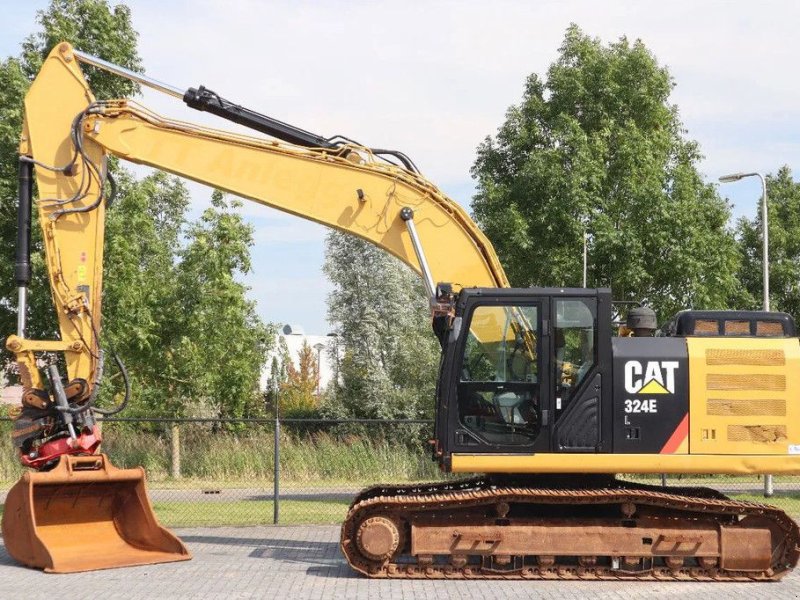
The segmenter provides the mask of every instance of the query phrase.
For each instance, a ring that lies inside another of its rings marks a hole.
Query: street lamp
[[[765,178],[761,173],[755,172],[749,173],[736,173],[723,176],[718,179],[722,183],[732,183],[748,177],[759,177],[762,187],[762,229],[763,251],[763,311],[770,311],[769,294],[769,269],[768,246],[768,222],[767,199],[767,187]],[[771,474],[765,474],[764,481],[764,496],[769,497],[773,496],[773,478]]]
[[[318,343],[313,346],[317,351],[317,395],[320,396],[321,374],[321,352],[325,347],[325,345],[321,343]]]
[[[588,272],[588,233],[585,227],[583,233],[583,268],[582,287],[585,288],[587,287]]]
[[[588,244],[590,235],[588,229],[590,221],[590,214],[585,214],[579,219],[583,227],[583,253],[582,287],[587,289],[588,281]]]
[[[769,270],[768,247],[768,222],[767,199],[767,187],[765,178],[761,173],[755,172],[749,173],[736,173],[719,177],[720,183],[728,183],[735,182],[748,177],[758,177],[762,185],[762,228],[763,250],[763,311],[770,311],[769,294]]]
[[[330,332],[326,336],[333,339],[334,347],[334,379],[335,385],[338,385],[339,379],[339,334],[335,332]]]

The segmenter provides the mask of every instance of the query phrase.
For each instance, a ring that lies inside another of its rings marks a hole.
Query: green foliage
[[[287,360],[284,364],[287,373],[285,381],[281,384],[279,397],[280,405],[280,414],[285,417],[292,418],[311,418],[318,415],[320,397],[316,394],[319,382],[319,366],[313,350],[305,340],[298,354],[298,364],[296,368],[292,360]]]
[[[236,278],[250,269],[251,231],[236,214],[237,202],[227,202],[220,193],[214,195],[213,206],[195,223],[187,223],[188,192],[180,180],[159,172],[138,181],[113,159],[109,162],[118,182],[118,195],[107,213],[104,276],[103,338],[106,347],[114,347],[127,365],[134,385],[131,412],[171,415],[200,414],[210,416],[235,417],[258,415],[264,412],[258,382],[270,335],[245,296],[246,288]],[[112,6],[105,0],[52,0],[50,7],[38,13],[39,30],[23,42],[21,57],[0,62],[0,200],[0,245],[6,258],[0,262],[0,327],[3,332],[15,331],[16,303],[12,272],[16,226],[15,201],[8,200],[16,195],[17,158],[24,94],[47,54],[58,41],[67,40],[80,49],[138,72],[142,70],[129,8],[123,4]],[[38,223],[34,222],[32,245],[33,280],[30,287],[29,336],[43,338],[58,336],[44,267]],[[122,78],[82,66],[97,98],[129,97],[137,92],[137,86]],[[104,381],[102,402],[118,396],[121,388],[118,373]]]
[[[796,319],[800,319],[800,184],[793,180],[791,168],[784,166],[774,175],[767,175],[768,201],[770,302],[771,309],[788,312]],[[762,309],[763,303],[763,284],[762,280],[763,260],[761,204],[759,196],[757,215],[753,219],[741,218],[738,223],[737,230],[742,256],[742,264],[739,276],[743,289],[742,308]]]
[[[682,308],[724,308],[735,293],[738,256],[734,239],[727,227],[730,211],[713,186],[703,183],[696,166],[701,157],[696,143],[687,139],[676,108],[668,102],[674,84],[666,68],[660,66],[641,41],[631,43],[625,38],[607,46],[570,26],[557,59],[543,80],[535,73],[528,78],[522,103],[510,108],[496,136],[481,143],[472,173],[479,185],[472,205],[475,217],[493,243],[513,285],[581,286],[584,222],[590,237],[589,286],[612,286],[616,299],[647,300],[662,318]]]
[[[132,26],[129,8],[124,5],[110,6],[106,0],[53,0],[48,8],[37,13],[39,31],[30,35],[23,43],[20,57],[0,60],[0,249],[3,258],[0,262],[0,297],[16,298],[13,271],[16,228],[16,198],[19,140],[22,123],[23,101],[31,80],[35,77],[44,59],[56,43],[65,40],[86,51],[136,71],[142,71],[136,47],[136,34]],[[40,233],[35,212],[32,227],[32,275],[28,321],[28,334],[33,337],[52,338],[56,332],[55,321],[44,264]],[[139,88],[127,80],[89,68],[84,68],[93,90],[99,98],[119,97],[133,94]],[[5,334],[16,329],[16,301],[0,303],[0,330]]]
[[[56,44],[63,41],[69,42],[77,49],[137,72],[143,71],[137,48],[137,33],[132,26],[130,9],[122,3],[112,7],[107,0],[51,0],[50,6],[45,10],[38,12],[37,17],[41,30],[29,36],[22,45],[22,52],[24,71],[29,79],[33,79],[38,72],[44,59]],[[82,69],[96,98],[105,99],[128,97],[138,92],[138,85],[121,77],[84,65]]]
[[[179,179],[157,172],[138,182],[121,169],[117,177],[119,190],[117,199],[107,211],[105,258],[104,262],[103,339],[112,343],[128,367],[133,383],[133,410],[178,400],[174,393],[176,374],[170,371],[167,362],[177,291],[176,276],[176,261],[180,248],[180,237],[186,222],[186,212],[189,202],[188,191]]]
[[[254,303],[246,298],[246,287],[235,278],[250,271],[250,248],[252,244],[252,228],[244,223],[237,211],[241,206],[240,200],[228,200],[217,190],[212,197],[213,206],[205,211],[198,222],[189,225],[186,234],[186,246],[179,251],[173,273],[171,292],[161,298],[164,319],[159,322],[160,348],[164,354],[160,369],[169,383],[169,395],[152,399],[147,408],[151,411],[165,412],[173,416],[192,414],[230,418],[263,415],[263,403],[258,388],[260,375],[273,333],[256,315]]]
[[[240,201],[227,201],[220,191],[213,194],[213,205],[194,224],[185,220],[190,197],[181,180],[159,172],[138,181],[121,171],[118,199],[107,212],[106,237],[104,316],[104,339],[118,351],[130,371],[133,387],[131,414],[175,416],[234,417],[264,416],[264,405],[257,385],[273,333],[256,315],[254,304],[246,298],[246,287],[236,279],[250,269],[251,228],[236,214]],[[120,392],[118,378],[114,385],[104,386],[105,399]]]
[[[400,262],[375,246],[347,234],[331,232],[326,241],[326,259],[324,270],[334,288],[328,299],[328,321],[335,326],[341,354],[336,356],[339,379],[324,409],[329,416],[368,418],[415,418],[432,415],[439,350],[430,326],[429,312],[421,282],[418,277]]]
[[[421,448],[423,436],[418,434],[413,444],[398,444],[399,431],[396,427],[372,429],[369,436],[339,435],[322,431],[303,433],[290,430],[284,423],[280,442],[282,486],[320,484],[324,482],[346,482],[365,484],[383,481],[418,481],[437,478],[438,467]],[[219,431],[210,426],[181,424],[181,471],[184,484],[193,480],[217,481],[221,483],[272,480],[274,472],[272,446],[274,429],[258,426],[237,432]],[[104,449],[117,467],[133,467],[146,464],[150,482],[169,479],[171,450],[169,436],[166,432],[146,432],[139,426],[131,428],[118,423],[104,425],[105,436]],[[19,469],[8,452],[8,467],[0,454],[0,481],[16,479]]]

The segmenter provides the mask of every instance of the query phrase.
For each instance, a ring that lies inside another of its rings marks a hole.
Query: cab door
[[[463,291],[457,308],[455,324],[445,347],[439,382],[439,410],[437,422],[437,437],[446,454],[453,452],[478,453],[529,453],[549,450],[552,401],[550,378],[549,303],[547,297],[527,295],[525,290],[492,290],[491,296],[472,290]]]
[[[605,375],[610,354],[608,347],[610,336],[598,336],[598,305],[604,299],[595,295],[589,295],[585,292],[581,295],[561,294],[552,298],[551,312],[552,318],[553,370],[552,385],[554,402],[552,452],[596,452],[602,449],[602,421],[612,413],[606,405],[612,400],[610,394],[603,394],[603,386],[608,386],[610,378]]]

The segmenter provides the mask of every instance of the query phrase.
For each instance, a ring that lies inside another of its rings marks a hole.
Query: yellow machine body
[[[482,454],[453,453],[452,472],[521,473],[608,473],[725,474],[738,475],[757,474],[800,475],[800,340],[794,338],[689,337],[686,341],[689,358],[689,410],[685,434],[675,450],[657,454],[580,453]]]
[[[517,442],[546,420],[530,406],[563,385],[552,331],[559,327],[556,305],[571,298],[593,303],[596,324],[605,301],[603,335],[611,337],[610,290],[543,288],[512,289],[491,244],[464,210],[418,172],[379,160],[381,152],[346,141],[334,148],[320,148],[231,133],[164,118],[128,99],[95,102],[71,46],[62,42],[49,54],[26,98],[21,154],[36,162],[37,205],[61,339],[52,341],[9,336],[6,347],[15,354],[27,396],[45,398],[51,394],[38,370],[36,352],[64,352],[70,384],[84,381],[88,398],[99,380],[104,214],[99,182],[108,156],[161,169],[362,238],[392,254],[424,276],[434,314],[434,328],[443,346],[442,379],[437,400],[437,442],[434,452],[444,471],[520,475],[507,489],[490,478],[416,486],[408,493],[398,488],[366,490],[355,499],[342,530],[342,548],[352,567],[370,576],[491,577],[619,577],[621,566],[635,577],[680,577],[684,568],[698,579],[776,579],[797,564],[800,530],[782,511],[735,503],[704,490],[686,497],[638,489],[617,481],[598,491],[583,474],[650,473],[800,474],[800,345],[795,337],[685,337],[689,388],[685,416],[660,452],[612,452],[605,439],[581,452],[563,451],[552,438],[538,437],[526,446]],[[188,559],[184,545],[158,525],[146,497],[142,471],[116,470],[101,456],[64,457],[54,471],[27,474],[9,495],[2,523],[9,553],[24,564],[60,572]],[[610,400],[611,341],[594,336],[594,377],[605,391],[594,399],[586,380],[575,387],[575,406],[598,407],[600,395]],[[468,338],[484,344],[489,363],[503,370],[503,377],[462,378],[460,364]],[[534,526],[563,538],[563,557],[523,555]],[[526,487],[524,475],[561,474],[586,485],[572,490]],[[620,554],[620,535],[642,506],[642,521],[656,533],[631,538],[638,551]],[[598,529],[591,552],[585,550],[586,539],[558,534],[575,506],[580,517],[571,524],[575,531]],[[484,315],[458,337],[461,318],[471,319],[470,306]],[[433,559],[445,543],[452,544],[446,568]],[[79,136],[82,156],[67,170],[46,169],[71,162]],[[543,365],[539,371],[514,371],[516,365]],[[760,540],[750,557],[746,540]],[[414,562],[391,562],[412,552]],[[451,541],[461,535],[469,553]],[[698,538],[693,551],[678,547]],[[87,211],[61,212],[64,205]],[[499,538],[516,530],[515,540]],[[577,324],[572,333],[585,340]]]

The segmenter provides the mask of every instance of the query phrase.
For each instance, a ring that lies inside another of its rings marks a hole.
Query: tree
[[[285,364],[287,375],[286,380],[281,384],[279,397],[280,405],[280,414],[286,417],[295,418],[310,417],[316,415],[319,407],[320,399],[317,394],[319,371],[319,365],[312,349],[306,341],[298,352],[298,364],[297,368],[290,359]]]
[[[216,190],[212,196],[212,207],[205,211],[198,222],[188,226],[186,247],[179,252],[180,261],[176,269],[176,295],[164,303],[168,313],[160,324],[164,332],[163,347],[167,352],[163,367],[175,382],[176,399],[166,406],[174,413],[186,414],[191,400],[195,409],[209,412],[215,416],[229,418],[261,415],[264,411],[258,384],[274,332],[271,327],[264,325],[256,313],[254,303],[246,298],[246,287],[236,278],[251,271],[250,248],[252,244],[252,227],[244,223],[237,211],[241,206],[240,199],[228,200],[223,193]]]
[[[124,360],[132,380],[134,401],[132,411],[152,412],[156,406],[162,405],[158,412],[162,412],[166,401],[175,400],[176,375],[167,371],[165,357],[169,356],[175,305],[178,296],[177,265],[189,202],[188,190],[179,179],[158,171],[138,182],[127,172],[120,169],[117,177],[118,197],[108,208],[106,215],[106,238],[104,264],[104,281],[102,341],[105,346],[114,348]]]
[[[30,35],[23,43],[20,58],[8,58],[0,62],[0,201],[0,248],[3,258],[0,262],[0,295],[10,301],[0,303],[0,331],[10,333],[16,329],[16,306],[13,271],[16,230],[16,202],[10,200],[16,197],[17,181],[18,148],[22,122],[23,100],[31,81],[38,71],[44,59],[57,42],[66,41],[81,49],[136,71],[142,70],[129,8],[121,4],[113,7],[105,0],[52,0],[47,9],[37,12],[39,31]],[[28,322],[28,332],[31,337],[54,337],[55,321],[44,264],[39,230],[35,212],[32,227],[32,276]],[[93,91],[100,98],[123,97],[137,92],[137,86],[127,80],[89,67],[85,69]]]
[[[724,308],[736,291],[737,250],[732,233],[726,228],[731,211],[712,186],[703,182],[696,166],[701,157],[697,144],[687,139],[676,108],[668,102],[674,81],[640,40],[631,44],[626,38],[607,46],[585,35],[574,25],[568,29],[557,61],[549,68],[546,79],[530,74],[521,104],[510,108],[496,136],[481,143],[472,172],[477,181],[477,192],[472,203],[475,218],[492,241],[513,285],[581,286],[583,227],[590,235],[589,286],[612,286],[616,300],[648,300],[662,318],[682,308]]]
[[[107,349],[114,347],[128,367],[134,385],[131,412],[181,416],[195,412],[215,416],[232,417],[259,414],[264,411],[258,383],[270,334],[246,297],[246,287],[235,279],[249,270],[252,233],[235,213],[238,203],[226,201],[220,192],[214,195],[213,206],[195,223],[186,224],[189,199],[186,188],[178,179],[159,172],[138,181],[113,158],[108,161],[120,188],[114,202],[107,207],[102,340]],[[47,9],[38,13],[39,31],[25,39],[20,59],[10,58],[0,63],[0,196],[3,200],[16,196],[17,150],[21,128],[23,97],[44,59],[56,43],[65,40],[90,53],[135,71],[142,71],[129,9],[123,5],[112,6],[105,0],[53,0]],[[31,337],[54,338],[57,333],[43,260],[38,224],[34,222],[32,246],[33,278],[31,286],[28,333]],[[14,202],[1,202],[0,207],[0,244],[7,260],[0,261],[0,326],[7,334],[15,329],[16,294],[12,287],[16,214]],[[126,79],[83,66],[93,92],[99,98],[129,97],[137,92],[137,86]],[[104,402],[119,391],[119,382],[107,358],[107,375],[102,389]]]
[[[767,175],[768,201],[770,301],[771,309],[787,312],[800,319],[800,185],[793,180],[791,168],[784,166],[775,175]],[[763,267],[762,224],[760,208],[753,219],[740,218],[737,225],[737,236],[740,242],[742,261],[739,276],[743,289],[742,308],[762,309],[763,303],[763,290],[762,271]]]
[[[57,43],[66,41],[83,51],[136,72],[143,70],[137,47],[137,34],[132,25],[130,9],[124,3],[111,7],[108,0],[51,0],[49,7],[37,13],[37,20],[42,30],[29,36],[23,44],[22,60],[23,70],[31,81],[38,72],[43,61]],[[84,65],[82,69],[96,98],[105,99],[128,97],[138,93],[138,84],[93,67]]]
[[[398,260],[373,245],[347,234],[332,231],[327,238],[324,270],[334,286],[328,298],[328,319],[335,329],[344,352],[338,365],[339,379],[324,410],[331,416],[366,418],[416,418],[433,413],[439,349],[431,330],[429,311],[421,281],[413,272]]]

